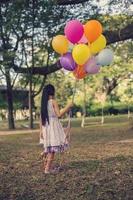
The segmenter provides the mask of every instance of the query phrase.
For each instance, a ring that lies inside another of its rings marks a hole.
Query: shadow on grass
[[[84,161],[74,161],[69,163],[69,168],[75,170],[79,170],[81,173],[82,171],[84,172],[87,171],[85,172],[89,171],[88,172],[92,171],[90,172],[96,171],[96,170],[98,167],[100,162],[97,160],[88,160]]]

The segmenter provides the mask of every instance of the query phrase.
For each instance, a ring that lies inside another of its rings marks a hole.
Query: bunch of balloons
[[[58,35],[53,38],[52,42],[52,46],[55,51],[60,54],[61,54],[60,61],[61,66],[65,69],[69,71],[73,71],[74,76],[78,79],[84,78],[87,74],[95,74],[99,72],[100,68],[100,66],[109,65],[110,65],[113,60],[113,54],[112,50],[105,48],[106,46],[106,41],[107,43],[105,36],[102,34],[103,30],[102,26],[100,22],[96,20],[89,20],[84,26],[80,21],[76,20],[72,20],[68,22],[67,23],[64,30],[65,35]]]

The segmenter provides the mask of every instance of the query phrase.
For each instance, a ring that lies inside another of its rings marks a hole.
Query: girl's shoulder
[[[57,99],[51,99],[51,103],[52,101],[53,106],[57,106],[58,104],[56,100]]]
[[[48,102],[56,103],[55,102],[57,101],[54,99],[49,99]]]

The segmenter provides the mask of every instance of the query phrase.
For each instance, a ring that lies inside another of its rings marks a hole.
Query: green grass
[[[16,135],[0,136],[0,200],[45,200],[49,199],[52,200],[56,199],[61,200],[115,200],[131,200],[133,196],[133,131],[128,126],[128,122],[126,117],[120,116],[122,117],[115,117],[107,118],[105,125],[95,124],[97,118],[87,119],[87,122],[91,124],[83,129],[79,128],[80,121],[75,119],[72,123],[73,127],[71,133],[71,150],[65,154],[64,170],[56,175],[45,175],[42,170],[42,161],[39,156],[42,149],[38,144],[38,133]],[[60,156],[57,156],[55,162],[58,162]]]
[[[118,122],[128,123],[128,120],[127,115],[118,115],[114,116],[105,116],[105,121],[104,125],[108,125],[111,124],[111,127],[113,122],[113,125],[120,123]],[[91,126],[90,125],[94,126],[101,124],[101,119],[100,115],[99,117],[86,117],[85,121],[86,125],[87,125]],[[19,129],[24,129],[28,128],[29,124],[29,121],[27,120],[19,120],[15,122],[16,128]],[[81,120],[81,118],[76,119],[78,118],[73,118],[72,121],[72,126],[75,127],[79,127],[81,123],[82,118]],[[8,124],[7,126],[7,121],[0,121],[0,131],[7,130]],[[39,126],[39,122],[37,119],[34,123],[34,128],[38,128]],[[67,124],[68,119],[63,119],[65,120],[62,120],[64,124]]]

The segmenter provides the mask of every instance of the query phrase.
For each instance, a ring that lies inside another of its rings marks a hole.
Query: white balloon
[[[96,58],[97,62],[97,64],[104,65],[110,65],[112,63],[114,56],[114,54],[112,50],[110,49],[103,49],[98,55]]]

